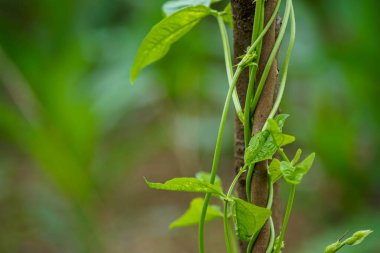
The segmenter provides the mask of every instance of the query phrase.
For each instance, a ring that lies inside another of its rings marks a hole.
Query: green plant
[[[284,124],[289,115],[285,114],[276,115],[284,93],[289,63],[295,39],[296,24],[292,0],[286,0],[286,4],[281,27],[275,43],[256,88],[254,89],[260,58],[263,38],[273,23],[281,5],[281,0],[278,0],[274,11],[268,22],[264,26],[264,18],[265,0],[256,0],[256,5],[253,26],[252,42],[233,71],[228,35],[225,23],[232,25],[231,7],[229,3],[222,11],[213,10],[210,5],[220,0],[179,0],[166,3],[163,9],[166,15],[162,21],[155,25],[142,42],[131,71],[131,82],[135,81],[141,70],[148,65],[162,58],[169,50],[171,45],[187,33],[205,17],[211,15],[217,19],[223,44],[227,77],[229,86],[223,109],[210,173],[200,172],[195,177],[183,178],[175,178],[163,183],[153,183],[146,180],[147,185],[151,188],[162,190],[205,193],[205,199],[194,199],[186,213],[171,224],[169,228],[199,224],[199,253],[205,253],[204,238],[204,228],[205,222],[222,217],[224,222],[224,233],[227,252],[237,252],[236,242],[231,233],[231,218],[234,222],[236,235],[240,240],[249,242],[246,252],[251,252],[257,238],[264,224],[268,221],[270,225],[270,238],[266,253],[279,253],[283,247],[286,229],[291,213],[296,187],[312,166],[315,154],[310,154],[299,163],[302,152],[299,148],[291,161],[284,151],[282,147],[295,141],[295,137],[282,132]],[[217,176],[223,133],[231,100],[232,99],[238,118],[244,126],[245,151],[244,158],[244,164],[235,177],[227,192],[223,192],[221,181]],[[281,69],[280,83],[276,99],[264,126],[260,131],[252,137],[252,117],[254,113],[273,63],[279,50],[289,23],[290,23],[290,33],[288,46]],[[271,209],[273,200],[273,183],[282,178],[290,185],[290,191],[287,206],[280,234],[276,238]],[[252,177],[256,163],[268,160],[272,160],[268,168],[268,201],[266,207],[255,206],[251,203]],[[241,73],[248,67],[250,75],[245,104],[243,112],[235,87]],[[247,173],[247,182],[246,187],[247,199],[241,199],[233,194],[234,188],[238,180],[243,173]],[[216,206],[208,206],[211,196],[220,199],[223,204],[223,212]],[[282,161],[273,157],[276,153],[280,156]]]

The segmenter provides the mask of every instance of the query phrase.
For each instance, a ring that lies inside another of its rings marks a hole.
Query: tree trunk
[[[255,5],[252,0],[231,0],[234,24],[234,53],[235,65],[239,62],[238,57],[244,54],[247,48],[251,43],[252,31],[252,27]],[[253,135],[260,131],[264,124],[272,108],[277,88],[278,82],[277,59],[275,59],[267,79],[253,117]],[[252,198],[254,204],[265,207],[267,202],[267,161],[256,164],[253,179],[253,187]],[[260,80],[264,68],[275,43],[276,35],[276,23],[275,21],[264,37],[257,76],[257,80]],[[244,163],[244,129],[237,116],[235,119],[235,172],[237,173]],[[267,223],[263,228],[255,244],[253,251],[255,253],[262,253],[266,250],[269,239],[269,227]],[[237,84],[237,92],[243,108],[245,100],[249,78],[248,68],[241,74]],[[274,186],[274,198],[272,210],[276,229],[279,229],[278,196],[278,185]],[[265,25],[272,15],[277,0],[267,0],[265,3]],[[243,176],[239,181],[237,187],[239,198],[247,199],[245,189],[246,181]],[[247,243],[241,242],[240,244],[242,252],[246,252]]]

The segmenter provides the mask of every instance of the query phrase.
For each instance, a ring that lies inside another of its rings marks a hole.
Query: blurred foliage
[[[152,25],[162,18],[161,6],[164,1],[100,0],[55,1],[47,0],[0,0],[0,222],[0,252],[123,252],[127,249],[132,252],[159,252],[195,252],[194,229],[174,233],[166,232],[167,224],[187,206],[186,200],[180,200],[182,207],[171,206],[180,195],[166,194],[157,195],[144,187],[142,175],[159,179],[182,175],[188,176],[201,169],[208,170],[223,98],[227,88],[220,37],[215,21],[209,17],[173,47],[167,57],[144,71],[134,86],[129,85],[129,71],[139,44]],[[380,117],[378,95],[380,91],[377,68],[380,57],[378,28],[380,24],[377,1],[310,0],[295,3],[298,29],[296,46],[290,68],[289,84],[283,109],[292,115],[287,132],[296,133],[303,148],[317,150],[318,168],[314,168],[296,198],[296,209],[287,247],[300,247],[302,252],[321,252],[325,245],[336,240],[348,228],[370,228],[376,231],[368,238],[375,238],[380,229],[378,212],[380,191],[377,185],[380,179],[379,161],[380,153]],[[231,178],[233,126],[231,117],[224,144],[224,157],[220,175]],[[373,239],[359,246],[366,252],[376,252],[380,247],[379,242]],[[310,241],[314,246],[311,251],[301,249]],[[208,242],[215,246],[218,239],[216,235]],[[219,231],[217,224],[209,229]]]

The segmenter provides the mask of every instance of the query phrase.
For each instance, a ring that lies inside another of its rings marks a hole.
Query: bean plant
[[[212,9],[211,5],[222,0],[178,0],[166,2],[162,7],[166,17],[155,25],[146,36],[141,44],[131,70],[131,82],[133,83],[142,69],[165,56],[173,43],[177,41],[186,34],[203,19],[208,16],[214,16],[219,27],[224,53],[227,81],[229,85],[221,117],[215,148],[212,166],[210,173],[200,171],[193,177],[174,178],[163,183],[156,183],[145,180],[147,185],[151,188],[160,190],[205,193],[204,198],[196,198],[192,200],[188,209],[183,215],[171,223],[169,227],[173,228],[194,225],[199,225],[198,241],[200,253],[205,253],[204,232],[205,222],[220,218],[223,218],[225,245],[228,253],[238,252],[235,234],[239,240],[248,242],[247,252],[251,252],[258,236],[267,221],[270,226],[270,239],[265,253],[280,253],[284,247],[284,237],[290,216],[297,187],[313,165],[315,153],[309,154],[301,160],[302,150],[298,149],[292,157],[286,154],[283,147],[295,141],[295,137],[282,131],[289,114],[277,114],[282,100],[286,84],[289,63],[295,40],[296,28],[295,14],[292,0],[285,0],[285,4],[282,22],[278,35],[268,60],[262,72],[261,78],[256,82],[262,46],[263,38],[275,20],[280,8],[282,1],[278,0],[273,13],[268,22],[264,25],[264,18],[265,0],[256,0],[256,6],[254,14],[252,41],[245,54],[240,56],[238,64],[233,67],[227,27],[233,27],[230,2],[223,10]],[[221,152],[221,145],[228,112],[231,100],[234,106],[237,117],[244,126],[245,152],[244,157],[244,165],[240,169],[227,190],[223,191],[221,180],[217,175]],[[270,113],[263,128],[252,137],[252,118],[272,65],[278,53],[288,27],[290,27],[289,41],[280,70],[278,93]],[[268,200],[265,207],[260,207],[252,204],[252,178],[256,163],[266,160],[271,160],[267,169],[268,176]],[[273,184],[283,179],[290,187],[286,209],[279,235],[275,235],[275,228],[272,218]],[[372,231],[364,230],[357,232],[351,237],[343,241],[339,240],[325,249],[325,253],[334,253],[345,245],[357,245]],[[241,73],[244,69],[249,69],[249,80],[244,108],[241,106],[235,87]],[[247,199],[241,199],[234,192],[234,188],[242,173],[246,173],[246,191]],[[208,204],[212,197],[220,200],[223,207]],[[230,226],[233,220],[234,226]]]

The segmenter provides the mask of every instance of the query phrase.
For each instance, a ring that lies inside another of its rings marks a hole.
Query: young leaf
[[[292,165],[296,164],[299,160],[302,153],[302,151],[299,147],[299,150],[298,148],[294,157],[291,162]]]
[[[171,229],[177,227],[181,227],[193,225],[199,223],[200,216],[202,211],[204,201],[203,198],[196,198],[191,201],[189,209],[180,217],[171,223],[169,227]],[[215,205],[209,205],[207,209],[205,221],[210,221],[220,217],[223,217],[223,213],[221,211],[219,206]]]
[[[301,181],[304,175],[308,172],[311,167],[314,160],[315,154],[316,153],[312,153],[300,163],[294,166],[292,163],[286,161],[282,161],[280,164],[280,169],[286,181],[291,184],[299,184]]]
[[[131,70],[130,78],[132,83],[133,83],[143,68],[165,56],[169,50],[171,45],[182,37],[194,27],[201,19],[210,14],[210,8],[201,5],[194,7],[188,7],[177,12],[165,18],[153,27],[146,37],[144,39],[139,49]]]
[[[313,163],[315,157],[315,153],[313,153],[311,154],[296,166],[297,167],[302,170],[305,175],[311,167]]]
[[[277,150],[278,147],[276,145],[273,139],[268,130],[263,130],[265,131],[260,132],[253,136],[245,152],[244,158],[245,162],[245,164],[249,165],[253,163],[257,163],[257,162],[266,160],[271,159],[274,154]]]
[[[202,171],[196,173],[195,177],[201,181],[201,182],[206,183],[210,183],[211,175],[210,173]],[[222,193],[222,182],[219,176],[216,176],[215,181],[213,185],[216,186]]]
[[[271,216],[271,212],[269,209],[256,206],[250,203],[237,198],[234,198],[233,212],[233,216],[236,228],[237,236],[242,240],[249,240],[253,234],[259,231],[265,223],[267,219]]]
[[[283,161],[280,164],[280,169],[285,180],[290,184],[299,184],[301,181],[303,177],[303,173],[299,172],[301,171],[296,171],[296,167],[292,166],[291,162]]]
[[[177,0],[175,1],[169,1],[164,4],[162,8],[166,16],[168,16],[178,11],[187,7],[193,6],[197,6],[202,5],[208,7],[209,7],[212,1],[210,0]]]
[[[276,121],[281,131],[282,131],[282,129],[284,125],[286,120],[290,115],[288,114],[280,114],[275,117],[275,121]]]
[[[273,159],[268,169],[268,173],[270,177],[272,183],[274,183],[279,179],[281,178],[282,174],[280,168],[280,161],[277,159]]]
[[[212,193],[214,194],[223,196],[223,194],[217,186],[207,183],[205,183],[196,178],[175,178],[163,183],[157,183],[149,182],[149,181],[145,179],[146,182],[149,187],[155,189],[165,190],[172,191],[191,192]]]
[[[269,119],[268,122],[268,130],[271,134],[272,135],[275,142],[278,147],[281,147],[291,143],[295,141],[295,137],[290,135],[284,134],[282,132],[282,127],[287,117],[287,115],[280,115],[278,116],[282,116],[277,119],[280,121],[277,121],[273,119]]]

